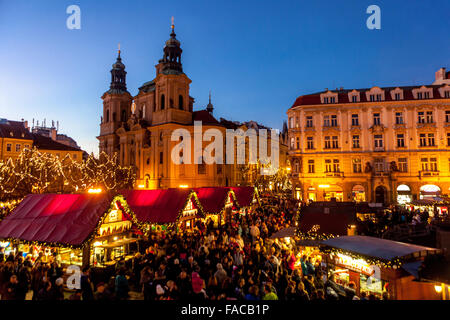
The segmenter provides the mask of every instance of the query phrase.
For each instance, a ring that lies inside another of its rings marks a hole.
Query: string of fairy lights
[[[9,158],[6,162],[0,160],[0,200],[3,201],[5,207],[10,205],[10,201],[20,199],[28,194],[35,193],[71,193],[82,192],[92,188],[101,188],[106,191],[131,188],[135,181],[136,177],[133,167],[121,166],[118,161],[117,155],[109,156],[105,153],[101,153],[98,159],[91,155],[85,160],[79,161],[74,160],[68,155],[62,158],[52,154],[39,152],[36,148],[30,149],[24,149],[16,159]]]

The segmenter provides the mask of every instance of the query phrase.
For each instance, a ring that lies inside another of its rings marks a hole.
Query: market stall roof
[[[290,237],[294,237],[296,232],[296,228],[294,227],[288,227],[283,229],[282,229],[275,233],[270,237],[270,239],[283,238]]]
[[[257,189],[254,187],[231,187],[236,197],[237,202],[240,208],[241,207],[247,207],[252,205],[253,199],[258,197]]]
[[[224,187],[204,187],[202,188],[197,188],[193,189],[197,195],[199,201],[202,206],[205,213],[214,214],[219,214],[225,206],[227,199],[228,195],[230,192],[230,188]]]
[[[392,260],[396,258],[400,258],[410,256],[410,255],[419,253],[424,256],[428,253],[436,253],[441,251],[438,249],[432,248],[411,244],[393,241],[379,238],[364,236],[344,236],[321,241],[322,245],[335,248],[369,257],[387,260]]]
[[[315,229],[317,234],[336,235],[347,235],[349,225],[356,223],[356,210],[354,205],[345,205],[341,204],[333,205],[330,203],[327,205],[311,205],[302,209],[299,218],[299,231],[306,234]]]
[[[25,241],[33,241],[58,245],[68,245],[79,246],[83,244],[95,230],[100,220],[108,209],[111,203],[112,197],[104,194],[33,194],[25,197],[9,216],[3,219],[0,224],[0,238],[5,239],[9,238],[18,239]]]
[[[187,203],[192,191],[188,189],[172,188],[170,189],[142,190],[125,190],[119,191],[119,194],[123,195],[129,207],[139,221],[145,223],[156,223],[160,224],[173,223],[177,221],[179,215]]]

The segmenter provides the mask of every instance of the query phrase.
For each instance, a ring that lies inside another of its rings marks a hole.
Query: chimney
[[[446,69],[444,66],[437,71],[435,73],[435,80],[433,83],[433,85],[447,84],[446,83],[450,84],[450,79],[447,79],[446,73]]]
[[[56,129],[53,127],[52,127],[50,132],[51,138],[52,140],[56,141],[57,133]]]

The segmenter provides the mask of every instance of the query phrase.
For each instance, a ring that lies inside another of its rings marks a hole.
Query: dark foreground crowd
[[[286,243],[270,239],[270,235],[294,223],[298,205],[284,201],[278,201],[270,206],[264,206],[251,215],[243,216],[237,215],[220,228],[215,228],[212,221],[205,224],[198,224],[194,233],[172,232],[166,233],[162,232],[151,234],[144,254],[137,253],[131,261],[120,260],[115,267],[115,274],[107,281],[97,281],[93,269],[86,268],[82,270],[81,289],[65,295],[67,300],[129,300],[131,291],[141,293],[145,300],[338,300],[377,299],[374,295],[357,297],[354,283],[350,283],[350,288],[345,288],[335,283],[332,275],[325,276],[320,260],[315,260],[305,255],[297,262],[298,249],[294,242]],[[22,300],[32,291],[32,300],[65,300],[64,289],[63,271],[55,259],[49,263],[43,263],[40,256],[34,262],[29,258],[24,259],[19,252],[18,256],[11,255],[6,257],[0,252],[0,292],[2,300]]]

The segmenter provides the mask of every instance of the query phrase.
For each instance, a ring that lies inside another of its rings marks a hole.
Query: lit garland
[[[102,152],[97,160],[92,154],[86,161],[74,161],[68,154],[64,157],[60,158],[52,154],[39,152],[37,148],[30,149],[24,149],[16,159],[9,158],[6,162],[0,161],[0,200],[5,200],[13,198],[22,198],[28,194],[37,193],[67,193],[82,192],[92,188],[97,188],[101,187],[105,191],[131,188],[134,184],[136,177],[133,167],[120,166],[116,153],[111,157]]]
[[[400,268],[403,262],[400,258],[395,258],[391,260],[386,260],[368,257],[345,250],[337,248],[330,247],[325,245],[320,247],[320,251],[324,253],[329,255],[338,253],[347,255],[354,259],[361,259],[365,260],[368,264],[372,265],[376,265],[383,268],[391,268],[396,269]]]

